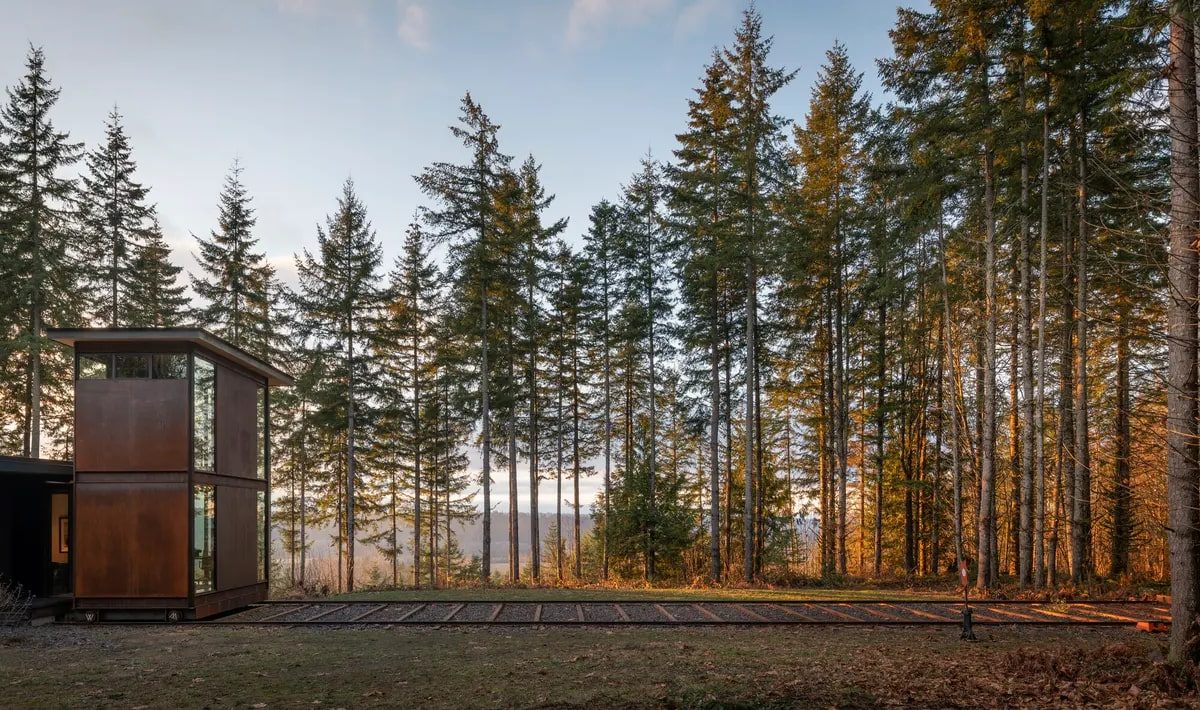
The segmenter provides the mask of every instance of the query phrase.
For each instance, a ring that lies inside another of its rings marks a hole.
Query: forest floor
[[[1161,662],[1165,637],[1121,628],[987,627],[975,643],[959,641],[956,628],[903,627],[566,629],[562,628],[249,628],[202,626],[57,626],[0,631],[0,702],[7,707],[351,707],[374,706],[481,707],[1197,707],[1196,673],[1171,670]]]

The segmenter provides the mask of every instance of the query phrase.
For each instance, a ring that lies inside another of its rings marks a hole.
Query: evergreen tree
[[[382,498],[387,506],[386,525],[372,538],[392,563],[393,584],[397,584],[398,533],[402,511],[412,511],[408,518],[412,523],[413,584],[420,587],[423,555],[427,554],[422,537],[429,525],[433,507],[429,505],[422,520],[422,504],[437,487],[429,469],[437,420],[432,418],[430,401],[433,397],[436,347],[433,341],[436,314],[435,303],[440,294],[439,273],[429,257],[428,237],[414,224],[409,227],[400,256],[391,275],[388,289],[389,301],[377,328],[382,366],[382,390],[375,444],[379,450],[375,455],[388,465],[384,468]],[[431,574],[430,585],[436,581]]]
[[[796,162],[800,175],[799,198],[805,207],[806,232],[815,243],[808,253],[822,256],[820,268],[825,286],[823,335],[825,347],[830,349],[822,359],[833,363],[833,370],[827,373],[832,399],[826,405],[827,418],[824,424],[832,445],[834,469],[831,478],[837,490],[822,498],[837,514],[822,511],[824,521],[836,530],[836,568],[839,575],[847,573],[847,493],[850,431],[850,395],[847,377],[849,349],[849,297],[847,283],[852,257],[862,249],[859,207],[865,163],[866,134],[868,129],[869,97],[860,92],[862,76],[851,67],[845,46],[836,43],[826,54],[826,62],[819,71],[805,125],[796,129]]]
[[[673,226],[680,238],[679,284],[681,305],[681,338],[687,351],[707,360],[707,369],[698,360],[692,378],[707,381],[709,417],[709,578],[715,583],[721,576],[720,529],[720,425],[722,418],[721,363],[724,349],[723,304],[732,274],[728,265],[735,252],[731,219],[733,190],[732,153],[729,132],[733,116],[729,88],[729,67],[723,54],[716,52],[706,68],[703,83],[689,103],[689,130],[676,136],[679,146],[674,153],[677,163],[665,169],[671,185],[670,200]]]
[[[61,94],[46,74],[43,50],[31,47],[26,60],[26,73],[16,85],[7,90],[7,103],[0,112],[0,173],[6,176],[5,228],[0,253],[5,284],[3,311],[8,313],[9,330],[0,346],[0,368],[5,372],[6,401],[20,403],[18,407],[4,408],[2,430],[18,431],[20,451],[25,456],[43,455],[43,427],[51,430],[53,449],[60,454],[69,450],[71,359],[44,336],[45,327],[78,325],[82,317],[79,255],[72,223],[76,182],[65,174],[79,159],[80,144],[71,143],[68,133],[57,130],[50,116]]]
[[[154,290],[155,284],[139,283],[144,274],[134,265],[134,259],[148,255],[143,249],[151,237],[149,231],[156,228],[153,206],[147,204],[148,189],[135,180],[136,164],[132,158],[132,149],[118,110],[114,108],[109,114],[102,143],[85,156],[87,171],[83,176],[79,200],[79,219],[89,263],[99,266],[93,273],[91,288],[95,296],[93,308],[97,319],[115,328],[133,324],[132,312],[139,307],[135,292]],[[144,276],[153,279],[161,275],[152,273]]]
[[[593,380],[598,380],[600,419],[598,426],[603,449],[603,519],[608,520],[612,498],[612,447],[614,430],[613,423],[612,362],[614,342],[613,322],[618,301],[617,281],[614,277],[616,237],[620,215],[616,206],[606,200],[593,206],[590,216],[590,225],[585,237],[584,256],[587,262],[587,271],[595,276],[588,281],[589,340],[594,344],[588,358],[597,372]],[[610,549],[609,527],[602,525],[601,548],[601,578],[606,581],[609,575]]]
[[[185,294],[185,286],[179,281],[183,269],[170,260],[170,250],[156,218],[151,217],[149,225],[144,231],[144,241],[135,247],[129,267],[133,275],[126,288],[128,301],[123,310],[126,325],[133,327],[169,327],[179,325],[184,317],[189,300]]]
[[[198,251],[194,256],[199,266],[199,273],[190,274],[191,287],[202,302],[192,314],[193,320],[202,327],[255,355],[266,357],[269,353],[270,331],[270,299],[271,271],[264,255],[256,250],[258,241],[253,232],[256,222],[250,196],[241,180],[242,167],[236,161],[225,179],[219,199],[218,225],[208,239],[196,237]]]
[[[297,296],[302,315],[301,329],[318,341],[329,359],[330,370],[320,396],[322,423],[329,436],[340,438],[335,447],[339,460],[344,461],[344,542],[346,554],[346,589],[353,592],[355,582],[356,508],[356,490],[369,473],[360,469],[359,441],[371,441],[374,410],[379,384],[377,348],[378,332],[376,327],[383,298],[380,280],[381,249],[367,216],[366,209],[355,193],[353,182],[348,179],[344,185],[335,211],[327,217],[325,228],[318,228],[316,255],[306,250],[296,259],[300,290]],[[373,506],[364,504],[369,517]]]
[[[497,138],[498,129],[468,93],[462,101],[460,125],[451,127],[452,134],[461,140],[470,153],[470,161],[464,164],[438,162],[426,168],[416,179],[421,190],[438,203],[439,209],[426,209],[423,214],[436,240],[450,240],[452,296],[459,304],[459,331],[471,334],[476,347],[473,358],[475,366],[483,464],[481,478],[483,493],[483,546],[480,571],[484,583],[491,578],[491,467],[493,452],[490,388],[493,371],[488,349],[497,341],[497,319],[489,318],[489,306],[500,286],[503,260],[497,258],[504,246],[496,243],[499,230],[494,197],[512,159],[499,152]]]
[[[723,52],[730,69],[729,91],[734,117],[729,128],[732,147],[731,165],[735,188],[731,202],[732,217],[740,247],[735,258],[742,265],[745,318],[745,396],[743,437],[745,457],[743,515],[744,520],[743,573],[746,580],[753,579],[757,570],[755,531],[761,524],[761,507],[755,499],[755,487],[761,477],[761,435],[756,430],[760,417],[761,370],[765,359],[760,351],[759,312],[759,289],[778,235],[779,221],[772,204],[781,201],[781,192],[789,177],[784,151],[783,130],[788,121],[772,111],[771,98],[794,78],[795,73],[772,67],[767,63],[774,39],[763,35],[761,15],[753,8],[744,12],[732,46]]]

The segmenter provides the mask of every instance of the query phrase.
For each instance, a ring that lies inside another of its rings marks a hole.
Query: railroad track
[[[731,625],[933,625],[956,626],[962,624],[962,601],[902,601],[837,602],[815,601],[743,602],[726,600],[692,601],[507,601],[432,601],[386,602],[321,600],[268,602],[199,623],[205,625],[388,625],[421,626],[510,625],[708,626]],[[972,602],[975,625],[1067,625],[1128,626],[1143,622],[1162,623],[1169,621],[1169,607],[1159,602],[1090,602],[1046,603],[1011,601]]]

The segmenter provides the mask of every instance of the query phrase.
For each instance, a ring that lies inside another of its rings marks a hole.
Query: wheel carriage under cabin
[[[48,337],[75,348],[75,433],[71,541],[74,606],[89,618],[201,618],[266,599],[270,564],[270,468],[268,387],[293,383],[286,373],[201,329],[53,329]]]

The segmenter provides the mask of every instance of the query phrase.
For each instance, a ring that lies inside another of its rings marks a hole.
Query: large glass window
[[[143,354],[116,354],[115,359],[115,379],[145,379],[150,377],[150,356]]]
[[[267,581],[266,559],[267,548],[266,493],[260,490],[257,494],[257,568],[258,572],[257,581],[261,583]]]
[[[215,366],[211,362],[199,357],[195,357],[193,379],[193,465],[196,470],[215,471],[215,445],[216,441],[215,418],[215,399],[216,379]]]
[[[78,378],[83,380],[94,379],[107,379],[111,376],[112,364],[112,355],[106,354],[80,354],[78,357]]]
[[[211,485],[196,485],[193,489],[193,578],[194,592],[198,594],[215,591],[216,511],[215,488]]]
[[[158,379],[187,379],[187,357],[183,354],[158,354],[153,356],[153,378]]]
[[[258,479],[264,479],[266,470],[266,441],[267,391],[265,387],[259,386],[257,391],[256,440],[256,474]]]
[[[180,353],[148,354],[116,353],[92,353],[78,355],[78,379],[85,379],[167,379],[187,379],[187,355]]]

